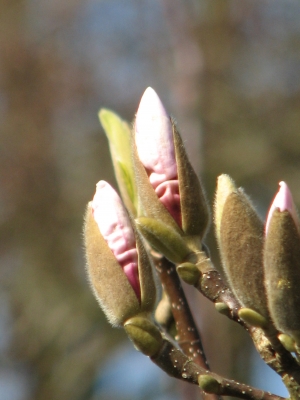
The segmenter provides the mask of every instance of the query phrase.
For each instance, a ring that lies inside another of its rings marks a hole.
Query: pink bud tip
[[[299,223],[296,209],[294,204],[292,195],[288,186],[283,180],[279,184],[280,188],[273,201],[269,210],[266,223],[265,230],[267,234],[269,226],[274,211],[275,209],[279,209],[280,213],[281,212],[288,210],[291,215],[298,229],[299,229]]]
[[[138,271],[138,256],[136,247],[135,236],[126,210],[120,198],[114,189],[105,181],[99,181],[96,187],[96,191],[92,203],[92,210],[94,218],[102,235],[122,268],[135,292],[140,301],[141,298]]]
[[[143,94],[136,116],[135,127],[135,138],[138,155],[148,174],[150,182],[162,202],[179,225],[181,227],[181,219],[178,176],[173,137],[173,128],[169,117],[161,101],[155,91],[149,86]],[[161,184],[164,188],[169,187],[173,189],[163,190]]]
[[[148,87],[143,95],[137,112],[135,126],[135,137],[138,154],[141,161],[149,173],[151,183],[154,188],[166,180],[177,178],[177,169],[173,139],[172,125],[169,117],[161,101],[156,93],[152,88]]]

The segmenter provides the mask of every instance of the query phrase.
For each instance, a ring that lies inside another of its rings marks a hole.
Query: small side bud
[[[172,310],[170,301],[168,297],[165,292],[164,290],[163,294],[161,299],[155,311],[155,319],[158,324],[168,331],[173,324],[174,326],[174,317],[172,313]]]
[[[209,375],[200,375],[198,379],[198,383],[200,388],[205,392],[208,393],[217,394],[221,394],[221,390],[222,388],[220,383],[213,377]]]
[[[215,307],[217,311],[221,314],[226,316],[230,316],[231,315],[231,311],[229,307],[226,303],[221,302],[217,302],[216,304],[215,302]]]
[[[165,256],[166,258],[175,263],[180,263],[184,261],[191,251],[185,243],[181,236],[174,230],[156,219],[144,217],[141,217],[135,220],[138,229],[144,237],[151,245],[157,251]]]
[[[268,320],[260,314],[253,310],[248,308],[241,308],[238,312],[239,318],[249,325],[252,326],[264,329],[268,327]]]
[[[296,352],[296,346],[295,342],[289,335],[285,334],[281,334],[277,336],[279,337],[278,338],[281,343],[287,351],[292,352]]]
[[[177,272],[181,279],[188,284],[193,285],[194,285],[199,281],[200,273],[200,272],[196,265],[192,263],[188,262],[178,265],[177,268]]]
[[[162,345],[163,341],[162,337],[160,332],[153,322],[146,318],[141,316],[132,318],[125,323],[124,326],[125,331],[137,350],[150,357],[154,356],[160,349]]]

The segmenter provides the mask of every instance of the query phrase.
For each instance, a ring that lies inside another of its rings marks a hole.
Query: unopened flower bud
[[[198,178],[189,161],[181,138],[173,122],[169,117],[158,96],[152,88],[148,88],[142,97],[136,117],[135,128],[135,138],[138,157],[147,172],[148,179],[160,201],[168,211],[185,236],[194,236],[202,239],[206,231],[209,220],[209,213],[207,203]],[[164,213],[157,211],[160,207],[149,206],[149,196],[149,192],[139,171],[139,167],[136,167],[137,171],[138,190],[144,191],[140,198],[145,215],[154,218]],[[162,217],[169,227],[171,224],[166,217]]]
[[[295,340],[298,346],[300,343],[300,295],[299,291],[300,283],[300,242],[299,225],[296,211],[291,194],[286,184],[280,182],[281,187],[271,206],[267,220],[266,237],[264,251],[265,283],[270,313],[276,327],[280,331],[289,335]]]
[[[156,93],[152,88],[148,87],[145,92],[142,98],[137,112],[135,124],[135,138],[138,155],[148,174],[150,182],[160,200],[181,228],[181,215],[179,186],[177,168],[173,138],[172,123],[162,103]]]
[[[265,227],[266,234],[267,234],[269,226],[273,213],[277,208],[282,212],[286,210],[289,211],[289,212],[293,219],[297,228],[299,229],[299,221],[297,212],[293,199],[292,195],[288,186],[283,180],[279,184],[280,188],[273,201],[269,210]]]
[[[135,236],[131,224],[128,214],[119,197],[112,187],[106,181],[99,181],[95,195],[92,204],[92,210],[94,218],[102,235],[116,259],[122,268],[128,280],[136,294],[138,299],[140,300],[140,286],[138,274],[138,259]]]
[[[89,278],[95,295],[112,325],[122,325],[126,320],[143,312],[151,312],[155,302],[155,286],[152,274],[152,268],[141,240],[133,229],[127,212],[118,195],[107,182],[101,181],[97,184],[97,190],[93,200],[89,205],[87,209],[85,225],[85,240]]]
[[[218,241],[222,263],[229,281],[231,287],[234,293],[243,306],[252,309],[261,314],[267,319],[269,315],[264,285],[263,254],[263,224],[243,190],[236,188],[233,181],[227,175],[222,175],[218,180],[215,209],[216,236]]]

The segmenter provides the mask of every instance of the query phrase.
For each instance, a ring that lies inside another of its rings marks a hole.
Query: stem
[[[156,268],[158,272],[164,289],[169,297],[171,308],[176,324],[177,335],[176,340],[183,351],[191,360],[203,368],[208,369],[209,366],[205,356],[201,340],[200,334],[195,323],[192,315],[184,292],[179,278],[175,268],[174,264],[169,261],[165,258],[159,258],[156,263]]]
[[[283,398],[279,396],[230,380],[224,378],[203,368],[196,364],[172,344],[172,343],[164,339],[161,349],[155,356],[151,357],[151,360],[163,370],[171,376],[199,386],[198,381],[200,376],[210,376],[217,384],[216,393],[214,394],[235,397],[251,400],[283,400]]]
[[[192,315],[184,292],[179,278],[173,263],[163,257],[155,257],[156,264],[156,268],[161,280],[163,288],[169,298],[171,309],[176,325],[177,334],[176,336],[176,340],[186,356],[189,357],[188,359],[208,371],[209,367],[202,344],[201,337]],[[209,395],[210,400],[218,400],[221,398],[213,394]],[[181,374],[180,377],[182,379]]]
[[[295,358],[283,346],[277,337],[274,330],[267,330],[263,331],[262,329],[249,326],[242,321],[238,316],[238,310],[242,307],[229,288],[225,284],[221,276],[209,259],[204,260],[201,254],[198,266],[200,271],[205,271],[200,274],[199,280],[195,284],[196,289],[202,293],[206,297],[215,303],[223,303],[228,307],[228,311],[225,315],[243,326],[249,333],[252,338],[257,350],[264,361],[274,370],[280,375],[290,393],[292,398],[300,399],[300,367]]]

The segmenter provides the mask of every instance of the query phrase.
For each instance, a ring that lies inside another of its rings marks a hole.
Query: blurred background
[[[134,350],[122,331],[110,327],[92,295],[86,280],[82,236],[82,222],[85,205],[93,196],[96,182],[102,178],[115,184],[106,138],[97,118],[98,108],[109,107],[131,122],[143,91],[150,85],[157,91],[170,113],[175,116],[195,168],[201,175],[212,205],[217,175],[227,172],[250,196],[263,218],[281,180],[287,181],[300,208],[300,23],[300,3],[296,0],[160,0],[63,0],[0,0],[0,258],[0,400],[105,400],[112,399],[161,400],[198,399],[197,392],[167,376],[147,359]],[[213,306],[195,292],[189,294],[211,366],[217,372],[283,395],[285,390],[258,358],[246,334],[236,325],[215,314]],[[215,262],[219,265],[212,231],[207,239]]]

